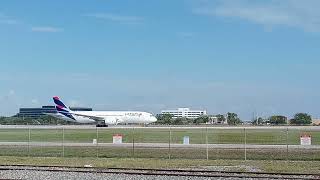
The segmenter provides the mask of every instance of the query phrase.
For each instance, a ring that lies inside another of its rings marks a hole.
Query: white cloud
[[[114,14],[108,13],[94,13],[92,14],[86,14],[85,16],[89,17],[93,17],[99,19],[112,21],[117,22],[128,24],[137,24],[142,23],[143,19],[142,17],[134,16],[127,16]]]
[[[20,24],[20,22],[11,17],[8,16],[4,14],[0,13],[0,24],[1,24],[13,25]]]
[[[15,25],[20,23],[16,20],[10,19],[0,19],[0,23],[2,24]]]
[[[210,3],[210,1],[207,1],[199,7],[193,10],[194,13],[204,15],[243,19],[253,23],[260,24],[268,28],[272,28],[274,26],[286,26],[300,28],[306,31],[320,31],[320,1],[316,0],[310,0],[306,1],[298,0],[280,0],[258,1],[241,0],[233,1],[218,1],[218,3]]]
[[[54,27],[48,26],[40,26],[36,27],[32,27],[31,30],[31,31],[36,32],[47,32],[52,33],[61,32],[64,30],[61,28]]]
[[[52,32],[50,33],[62,32],[63,30],[64,29],[50,26],[32,26],[27,23],[25,23],[21,21],[15,19],[15,18],[5,15],[7,14],[0,13],[0,24],[13,25],[21,25],[21,28],[29,29],[31,26],[31,31],[36,32]]]

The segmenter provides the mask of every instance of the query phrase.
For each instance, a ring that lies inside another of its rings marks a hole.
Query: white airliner
[[[155,116],[154,116],[150,113],[146,112],[132,111],[73,111],[71,110],[66,106],[64,104],[59,98],[60,97],[53,97],[53,100],[56,105],[56,109],[58,113],[54,114],[51,114],[52,116],[69,121],[81,123],[103,122],[108,125],[115,125],[120,123],[123,124],[131,123],[134,124],[147,124],[155,122],[157,120]]]

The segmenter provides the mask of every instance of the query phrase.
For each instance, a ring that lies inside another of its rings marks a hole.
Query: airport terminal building
[[[43,106],[40,108],[20,108],[19,111],[20,112],[15,115],[17,117],[36,118],[39,118],[47,113],[57,113],[55,106]],[[71,110],[76,111],[92,111],[92,108],[82,107],[70,107]]]
[[[179,108],[175,110],[163,110],[162,109],[161,114],[169,114],[173,116],[173,118],[187,118],[194,119],[204,115],[208,115],[207,114],[206,110],[192,110],[189,108]]]

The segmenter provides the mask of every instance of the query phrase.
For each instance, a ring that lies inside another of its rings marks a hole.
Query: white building
[[[163,110],[162,109],[161,114],[170,114],[174,117],[172,118],[183,118],[181,117],[187,118],[194,119],[204,115],[207,115],[207,112],[204,110],[191,110],[188,108],[179,108],[176,110]]]
[[[227,122],[227,118],[225,114],[224,116],[224,120],[221,118],[219,118],[215,115],[209,115],[209,122],[206,124],[229,124]]]

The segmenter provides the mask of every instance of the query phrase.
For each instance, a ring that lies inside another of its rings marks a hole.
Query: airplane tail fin
[[[59,97],[55,96],[54,98],[53,96],[53,100],[56,105],[56,108],[57,112],[62,114],[67,117],[72,119],[75,120],[75,119],[72,115],[72,111],[61,101]]]
[[[58,96],[54,96],[56,97],[53,97],[54,103],[55,103],[57,107],[59,107],[63,109],[70,109],[66,106],[65,105],[60,99]]]

